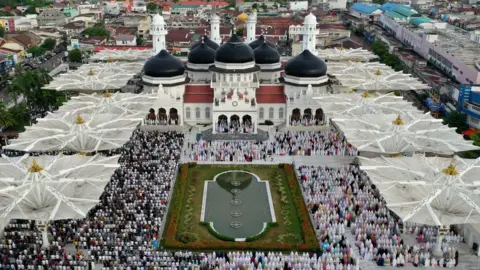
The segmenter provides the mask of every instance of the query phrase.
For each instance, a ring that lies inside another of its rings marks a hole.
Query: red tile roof
[[[284,87],[281,85],[263,85],[258,88],[256,92],[256,99],[257,103],[261,104],[264,103],[284,103],[286,102],[286,98],[284,92]]]
[[[170,42],[188,42],[192,41],[193,35],[190,31],[189,29],[171,29],[170,31],[169,29],[167,36],[166,35],[166,40]]]
[[[211,86],[209,85],[187,85],[185,89],[184,99],[184,103],[213,103],[213,89],[209,87]]]

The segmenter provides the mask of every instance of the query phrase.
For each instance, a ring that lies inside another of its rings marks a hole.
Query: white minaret
[[[247,17],[246,24],[247,36],[245,42],[248,44],[254,41],[255,41],[256,32],[257,14],[255,10],[251,15]]]
[[[210,39],[216,43],[220,45],[221,44],[220,29],[220,17],[217,15],[215,14],[211,17],[210,22],[211,27],[210,34]]]
[[[154,56],[160,52],[162,50],[166,49],[166,36],[168,32],[166,28],[165,22],[162,16],[158,14],[155,14],[152,21],[151,32],[153,44],[152,53],[153,57]]]
[[[311,12],[310,14],[306,16],[304,20],[303,39],[303,50],[308,50],[313,54],[317,55],[316,46],[316,37],[317,31],[316,27],[317,23],[316,18]]]

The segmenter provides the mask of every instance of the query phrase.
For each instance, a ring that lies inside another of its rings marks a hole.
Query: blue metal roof
[[[370,14],[375,11],[379,9],[380,6],[376,5],[369,5],[361,3],[357,3],[353,5],[352,4],[351,9],[352,9],[361,13],[368,14]]]
[[[399,7],[401,7],[412,10],[414,9],[409,6],[404,5],[390,2],[387,2],[380,6],[380,9],[385,12],[386,11],[395,11],[393,10]]]

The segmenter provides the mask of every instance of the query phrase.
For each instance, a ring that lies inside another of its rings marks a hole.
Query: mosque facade
[[[221,45],[220,28],[220,19],[216,14],[210,18],[211,28],[210,37],[204,36],[201,41],[193,45],[185,63],[167,52],[165,39],[167,32],[164,18],[157,14],[152,19],[153,56],[145,63],[142,81],[145,91],[158,91],[159,100],[150,111],[149,119],[156,119],[163,123],[182,125],[213,124],[213,133],[217,132],[215,125],[237,123],[248,123],[251,128],[248,132],[255,133],[259,124],[271,121],[275,125],[289,125],[304,122],[314,125],[325,124],[325,116],[322,110],[312,97],[317,94],[326,92],[329,82],[326,63],[316,56],[315,46],[316,18],[313,14],[306,15],[304,23],[303,52],[290,60],[283,66],[275,44],[270,43],[262,36],[256,39],[256,14],[252,13],[245,21],[246,37],[244,41],[234,34]]]

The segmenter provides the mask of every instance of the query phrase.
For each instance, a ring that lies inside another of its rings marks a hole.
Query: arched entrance
[[[227,133],[228,131],[228,118],[227,116],[222,114],[218,117],[218,121],[216,127],[216,132],[221,133]]]
[[[240,117],[237,115],[232,115],[230,118],[230,126],[233,132],[236,132],[240,126]]]
[[[292,123],[296,121],[299,121],[301,117],[301,113],[300,109],[297,108],[292,111],[291,120]]]
[[[253,133],[254,131],[254,126],[252,121],[252,117],[249,115],[244,115],[242,118],[243,133]]]
[[[171,108],[169,112],[169,124],[173,124],[178,125],[178,110],[175,108]]]
[[[164,108],[159,108],[158,111],[158,119],[162,124],[166,124],[167,118],[168,118],[167,116],[166,109]]]
[[[315,119],[316,125],[323,125],[324,123],[324,114],[323,109],[320,108],[315,111]]]
[[[312,109],[308,108],[304,110],[303,119],[307,119],[308,120],[312,119]]]
[[[152,122],[156,120],[155,110],[152,107],[151,109],[150,107],[149,112],[147,116],[147,120],[149,120],[149,122]]]

